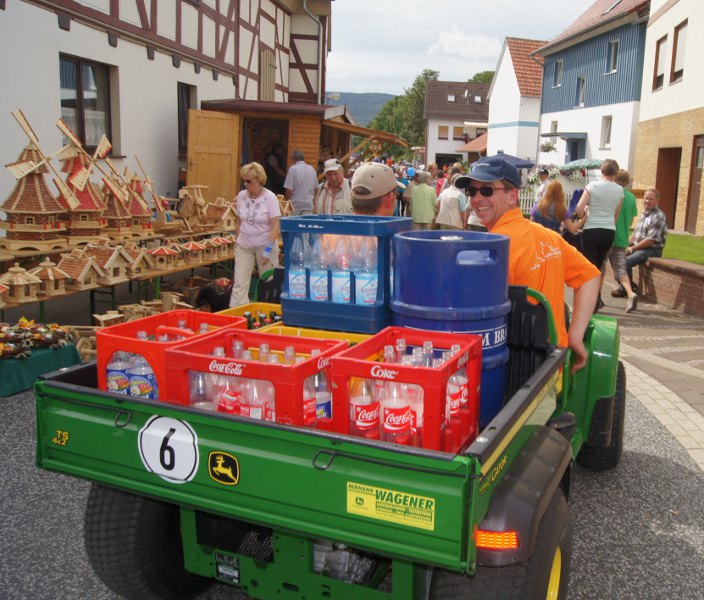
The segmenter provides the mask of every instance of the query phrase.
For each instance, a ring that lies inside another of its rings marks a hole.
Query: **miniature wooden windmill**
[[[78,201],[68,188],[59,174],[50,162],[52,158],[64,152],[66,147],[48,157],[41,149],[37,137],[22,112],[18,110],[12,113],[30,140],[17,161],[6,166],[18,181],[10,195],[0,207],[8,216],[7,221],[0,224],[7,232],[6,237],[0,239],[3,246],[9,250],[38,250],[43,251],[66,246],[66,239],[60,235],[65,232],[66,227],[62,219],[66,217],[66,209],[52,196],[43,176],[51,170],[56,176],[55,182],[60,191],[66,188],[66,196],[72,205],[77,205]]]
[[[132,218],[128,208],[127,199],[124,193],[118,184],[108,175],[103,178],[102,198],[106,206],[105,212],[103,214],[107,222],[104,233],[114,240],[124,240],[132,238]]]
[[[185,225],[181,220],[177,212],[168,210],[168,201],[164,198],[156,193],[153,182],[143,166],[139,158],[135,154],[135,158],[143,177],[142,182],[147,191],[151,194],[155,210],[155,216],[154,229],[159,233],[175,233],[185,229]]]

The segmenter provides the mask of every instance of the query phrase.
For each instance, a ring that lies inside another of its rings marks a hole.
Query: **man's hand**
[[[587,362],[587,354],[585,346],[583,340],[579,340],[574,342],[570,341],[570,347],[573,352],[575,360],[571,368],[571,373],[573,374],[585,367]]]

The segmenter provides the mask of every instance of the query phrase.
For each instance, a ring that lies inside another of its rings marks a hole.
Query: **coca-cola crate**
[[[167,402],[182,405],[189,405],[189,379],[191,371],[270,381],[274,387],[276,423],[300,426],[304,424],[303,401],[303,385],[307,378],[324,370],[330,382],[329,360],[332,356],[347,348],[347,341],[309,338],[299,338],[228,328],[206,336],[201,336],[167,351],[167,373],[169,384]],[[258,349],[261,343],[269,344],[270,352],[282,355],[286,346],[294,346],[297,356],[302,356],[306,359],[295,365],[264,363],[258,361]],[[253,360],[236,359],[231,356],[234,340],[242,340],[245,349],[252,351]],[[219,346],[225,349],[227,357],[212,356],[213,349]],[[332,424],[318,421],[317,426],[322,429],[331,429]],[[316,357],[310,354],[315,348],[321,351]]]
[[[388,327],[365,341],[340,353],[331,359],[333,391],[333,429],[341,433],[350,433],[350,423],[351,415],[349,393],[351,378],[363,378],[376,381],[415,384],[423,388],[423,418],[422,443],[418,444],[414,436],[410,435],[402,442],[413,445],[420,445],[424,448],[457,453],[471,443],[478,433],[480,380],[481,374],[481,336],[473,334],[458,334],[398,327]],[[455,344],[460,344],[460,351],[438,367],[425,367],[379,362],[385,345],[396,346],[396,341],[401,338],[405,339],[408,348],[420,346],[427,340],[432,342],[436,358]],[[466,405],[446,426],[445,419],[447,386],[450,379],[463,365],[466,369],[468,380]],[[379,437],[373,431],[369,437]]]
[[[391,278],[393,236],[398,232],[409,231],[412,227],[412,219],[405,217],[389,217],[358,215],[306,215],[283,218],[280,225],[284,246],[284,264],[285,270],[281,298],[284,324],[289,325],[368,334],[373,334],[391,324],[390,298],[392,293]],[[289,279],[291,263],[291,250],[296,239],[306,235],[311,240],[317,235],[333,244],[334,236],[349,236],[373,237],[376,242],[377,278],[377,289],[375,301],[363,304],[357,302],[355,290],[356,275],[352,273],[350,279],[349,303],[333,302],[333,273],[328,269],[328,300],[315,301],[310,298],[310,269],[306,269],[306,288],[305,297],[293,297],[289,289]]]
[[[120,351],[143,356],[152,368],[158,388],[159,399],[162,400],[168,386],[165,365],[165,350],[181,343],[185,340],[176,340],[176,336],[187,338],[197,336],[202,323],[208,324],[209,332],[224,327],[233,327],[246,330],[247,322],[243,317],[231,316],[191,310],[174,310],[103,328],[97,330],[96,337],[98,384],[100,389],[108,390],[106,372],[113,353]],[[167,334],[172,341],[159,342],[158,337],[163,334]],[[137,337],[139,331],[146,331],[148,340],[142,340]],[[179,321],[185,321],[188,332],[178,327]]]

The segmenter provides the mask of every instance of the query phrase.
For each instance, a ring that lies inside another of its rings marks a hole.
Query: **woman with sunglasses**
[[[234,276],[234,280],[229,306],[234,307],[249,303],[249,291],[252,274],[256,263],[259,273],[278,266],[279,250],[278,246],[280,211],[279,203],[275,194],[264,187],[267,178],[264,168],[259,163],[253,162],[241,167],[240,174],[245,188],[236,195],[236,209],[237,215]]]

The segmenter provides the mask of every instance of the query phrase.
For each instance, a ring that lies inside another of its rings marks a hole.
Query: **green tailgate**
[[[478,459],[354,441],[351,437],[256,423],[168,405],[122,398],[87,387],[47,379],[37,383],[37,463],[40,468],[63,472],[170,502],[316,538],[326,538],[378,553],[464,572],[467,566],[469,497],[470,483],[479,470]]]

